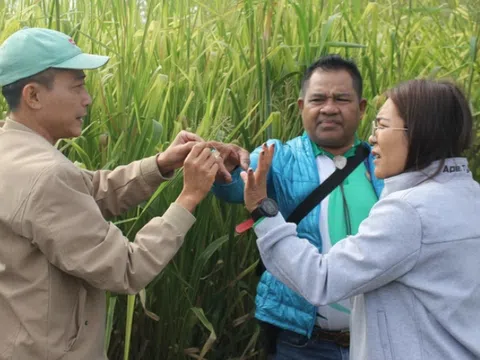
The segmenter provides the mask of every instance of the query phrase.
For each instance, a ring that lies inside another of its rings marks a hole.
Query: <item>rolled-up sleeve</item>
[[[129,241],[115,225],[105,220],[80,171],[73,167],[57,165],[43,172],[34,186],[26,204],[22,222],[24,235],[31,239],[32,243],[40,249],[51,263],[67,273],[83,279],[97,288],[120,293],[136,293],[147,285],[169,262],[183,243],[184,237],[195,221],[194,216],[178,204],[172,204],[162,216],[154,218],[138,231],[133,242]]]

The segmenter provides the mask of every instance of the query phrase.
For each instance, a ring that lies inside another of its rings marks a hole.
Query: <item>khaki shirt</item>
[[[149,198],[165,178],[161,176],[154,157],[134,162],[111,171],[84,171],[77,167],[42,137],[19,123],[8,119],[0,132],[0,353],[0,360],[85,360],[105,360],[104,345],[106,306],[105,291],[133,294],[145,287],[169,262],[182,244],[185,235],[195,221],[192,214],[177,204],[172,204],[162,217],[155,217],[138,232],[134,242],[130,242],[114,224],[106,221],[104,217],[115,216]]]

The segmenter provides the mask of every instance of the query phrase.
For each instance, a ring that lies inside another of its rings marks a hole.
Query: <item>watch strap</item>
[[[258,221],[261,218],[265,216],[265,214],[264,213],[260,207],[258,207],[251,212],[251,217],[254,222]]]

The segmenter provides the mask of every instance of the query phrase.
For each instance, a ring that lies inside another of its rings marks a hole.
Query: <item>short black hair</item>
[[[22,94],[23,88],[27,85],[33,82],[40,84],[50,89],[52,88],[56,72],[56,69],[50,68],[41,72],[25,78],[16,81],[10,84],[4,85],[2,88],[2,93],[8,105],[10,111],[14,111],[18,108]]]
[[[305,95],[307,86],[310,79],[313,73],[318,70],[327,71],[337,71],[344,70],[348,72],[352,78],[353,86],[357,94],[359,99],[362,99],[363,85],[363,80],[359,70],[356,64],[353,60],[344,58],[337,54],[330,54],[320,58],[315,62],[310,65],[306,70],[303,77],[301,84],[302,95]]]
[[[461,89],[453,81],[417,79],[405,82],[387,91],[387,95],[394,103],[400,116],[404,120],[408,141],[408,152],[405,170],[409,171],[422,170],[435,161],[440,160],[439,167],[434,175],[439,172],[447,158],[463,156],[464,151],[471,147],[473,134],[473,119],[469,104]]]

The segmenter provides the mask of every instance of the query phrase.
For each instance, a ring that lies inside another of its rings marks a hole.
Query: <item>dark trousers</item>
[[[262,333],[263,345],[267,360],[348,360],[349,356],[349,348],[348,344],[349,338],[338,332],[330,332],[315,328],[311,338],[296,333],[291,331],[281,329],[268,323],[260,322]]]

